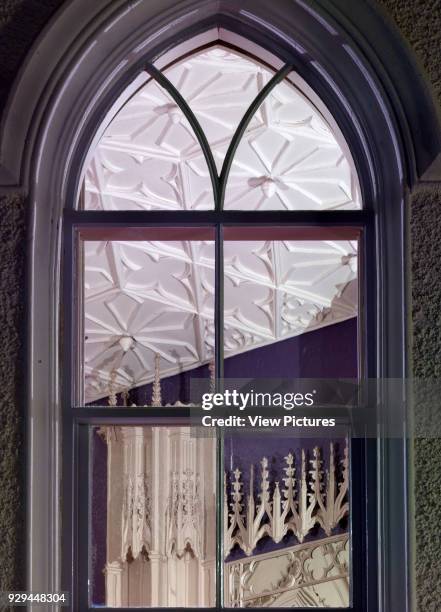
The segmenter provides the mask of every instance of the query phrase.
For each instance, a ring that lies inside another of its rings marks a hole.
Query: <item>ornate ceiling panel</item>
[[[89,402],[108,395],[111,378],[118,391],[146,384],[154,380],[155,354],[160,354],[160,373],[162,378],[200,366],[213,358],[214,338],[214,242],[118,242],[85,242],[85,401]],[[225,243],[225,353],[226,357],[352,317],[357,315],[357,254],[355,242],[234,241]]]
[[[278,84],[251,120],[235,155],[226,192],[225,208],[251,210],[278,209],[313,209],[360,208],[359,188],[352,162],[339,144],[339,139],[310,100],[293,84],[286,80]],[[165,90],[150,78],[119,111],[105,129],[86,171],[84,207],[88,209],[131,210],[205,210],[214,208],[212,189],[207,166],[197,139],[184,114]],[[224,47],[218,46],[197,52],[167,68],[164,73],[189,104],[205,132],[219,171],[231,139],[242,117],[256,95],[272,76],[272,72],[256,61]]]
[[[86,172],[85,187],[85,209],[133,210],[210,209],[214,206],[210,179],[204,156],[192,129],[183,113],[166,91],[151,79],[127,103],[108,126],[97,147]]]
[[[301,210],[356,209],[361,207],[358,181],[350,159],[344,153],[334,133],[319,112],[305,96],[286,79],[275,87],[260,107],[239,145],[234,157],[226,190],[225,209],[258,210]]]
[[[201,52],[197,52],[185,60],[175,64],[164,73],[186,100],[202,127],[211,146],[219,172],[228,146],[239,123],[252,101],[273,75],[270,70],[258,62],[235,51],[219,46]],[[252,121],[251,129],[255,127],[256,117]]]
[[[183,113],[167,92],[150,78],[118,113],[104,132],[86,173],[85,207],[89,209],[139,209],[144,210],[167,209],[210,209],[214,207],[209,173],[198,140]],[[214,48],[196,54],[171,66],[165,74],[187,101],[201,124],[212,147],[219,170],[229,142],[241,118],[258,91],[271,77],[270,71],[251,60],[222,48]]]

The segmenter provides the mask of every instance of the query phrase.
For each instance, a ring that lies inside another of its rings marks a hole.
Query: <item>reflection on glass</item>
[[[226,190],[225,209],[256,210],[318,210],[357,209],[361,207],[360,193],[356,171],[353,162],[340,134],[330,126],[312,102],[295,86],[286,79],[275,87],[261,105],[240,142],[234,157]]]
[[[304,607],[321,608],[348,607],[350,603],[349,532],[349,471],[347,442],[343,439],[296,439],[274,435],[227,436],[225,443],[224,572],[224,598],[226,607]]]
[[[158,234],[158,240],[88,240],[84,242],[84,397],[86,404],[156,406],[190,402],[190,380],[194,377],[209,380],[214,374],[214,245],[213,241],[183,239],[179,241],[165,241]]]
[[[225,378],[348,378],[357,376],[357,307],[358,295],[357,268],[357,242],[353,240],[264,240],[226,240],[224,247],[224,324]]]
[[[210,607],[214,605],[215,591],[215,440],[197,435],[187,427],[163,427],[108,426],[92,429],[91,552],[90,596],[92,605],[115,607]]]

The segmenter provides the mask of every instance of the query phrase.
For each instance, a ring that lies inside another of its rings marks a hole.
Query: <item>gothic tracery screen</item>
[[[334,122],[289,65],[278,70],[230,46],[217,44],[193,52],[158,71],[152,64],[140,76],[140,86],[108,120],[86,162],[82,209],[114,213],[138,211],[144,216],[134,224],[119,216],[79,230],[77,245],[81,279],[79,397],[77,404],[106,417],[89,423],[91,476],[89,510],[91,517],[89,595],[90,606],[129,607],[349,607],[351,603],[350,437],[302,439],[301,433],[240,436],[230,432],[218,438],[169,413],[192,405],[191,380],[202,379],[207,390],[215,390],[221,378],[354,378],[358,377],[359,259],[362,231],[357,227],[298,222],[297,211],[359,210],[362,206],[358,179],[349,150]],[[167,408],[167,419],[153,422],[148,410]],[[259,222],[259,214],[280,211],[276,221]],[[224,211],[243,215],[224,219]],[[151,224],[149,214],[162,213]]]

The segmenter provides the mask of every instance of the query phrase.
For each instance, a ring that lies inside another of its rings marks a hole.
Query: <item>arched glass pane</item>
[[[332,126],[314,104],[292,83],[286,79],[274,88],[258,109],[240,142],[234,156],[226,189],[224,209],[255,210],[321,210],[361,209],[360,192],[357,176],[350,154],[337,128]]]
[[[226,430],[224,436],[224,600],[226,608],[346,608],[350,605],[351,561],[351,533],[348,423],[338,419],[331,428],[315,426],[311,419],[318,413],[302,407],[301,388],[323,400],[327,396],[317,389],[338,379],[356,379],[358,372],[358,271],[359,231],[351,228],[259,227],[224,228],[224,386],[246,396],[243,426]],[[251,413],[257,420],[253,423],[249,421]],[[302,424],[303,414],[309,421]]]
[[[109,124],[101,137],[86,171],[84,205],[85,209],[106,210],[205,210],[214,208],[213,192],[207,165],[198,140],[183,112],[170,96],[156,81],[149,79],[119,111]]]
[[[86,172],[84,205],[85,209],[106,210],[205,210],[214,208],[211,180],[206,162],[197,138],[183,112],[167,91],[150,77],[117,113],[106,128],[97,145]],[[272,76],[272,71],[256,60],[222,46],[218,45],[208,49],[200,50],[165,69],[164,74],[184,98],[203,129],[211,148],[219,174],[229,144],[240,121],[252,101]],[[257,120],[252,119],[249,129],[257,126]]]
[[[254,59],[227,47],[217,45],[208,49],[201,50],[178,62],[165,71],[166,76],[186,100],[202,127],[212,150],[219,173],[230,141],[243,116],[256,96],[273,75],[273,71]],[[249,128],[257,127],[257,120],[253,119]]]

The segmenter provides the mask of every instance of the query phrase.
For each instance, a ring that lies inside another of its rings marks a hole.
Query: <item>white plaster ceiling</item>
[[[214,244],[209,242],[119,242],[85,242],[85,402],[107,396],[112,371],[116,389],[121,390],[149,383],[154,377],[154,355],[160,353],[161,378],[197,367],[212,360],[214,343]],[[357,315],[356,242],[243,241],[225,243],[225,353],[227,357]],[[253,117],[235,154],[226,191],[225,208],[248,210],[279,209],[356,209],[361,207],[358,182],[349,153],[337,128],[333,129],[303,91],[289,80],[279,83]],[[92,210],[212,210],[214,203],[209,174],[200,146],[185,116],[164,89],[146,75],[143,83],[106,126],[86,168],[84,207]],[[189,104],[205,132],[219,171],[231,138],[252,100],[273,75],[270,69],[255,60],[219,45],[195,53],[165,69],[165,74]]]
[[[84,351],[85,401],[89,402],[108,395],[111,373],[114,372],[116,390],[122,390],[146,384],[153,380],[155,354],[160,353],[161,378],[197,367],[212,360],[214,344],[214,242],[113,241],[109,242],[85,242],[85,347]],[[226,241],[224,247],[225,357],[230,356],[356,316],[357,312],[357,242],[341,241]]]
[[[286,79],[278,84],[253,117],[235,154],[226,191],[225,208],[246,210],[283,209],[356,209],[361,207],[359,187],[353,163],[337,129],[332,129],[323,116],[299,88]],[[152,79],[148,79],[110,121],[97,146],[86,171],[84,206],[89,209],[128,210],[195,210],[212,209],[214,204],[209,174],[200,146],[185,116],[166,91]],[[255,60],[221,46],[196,52],[166,69],[165,74],[187,101],[203,128],[210,144],[219,171],[233,133],[252,100],[272,76],[272,71]]]

